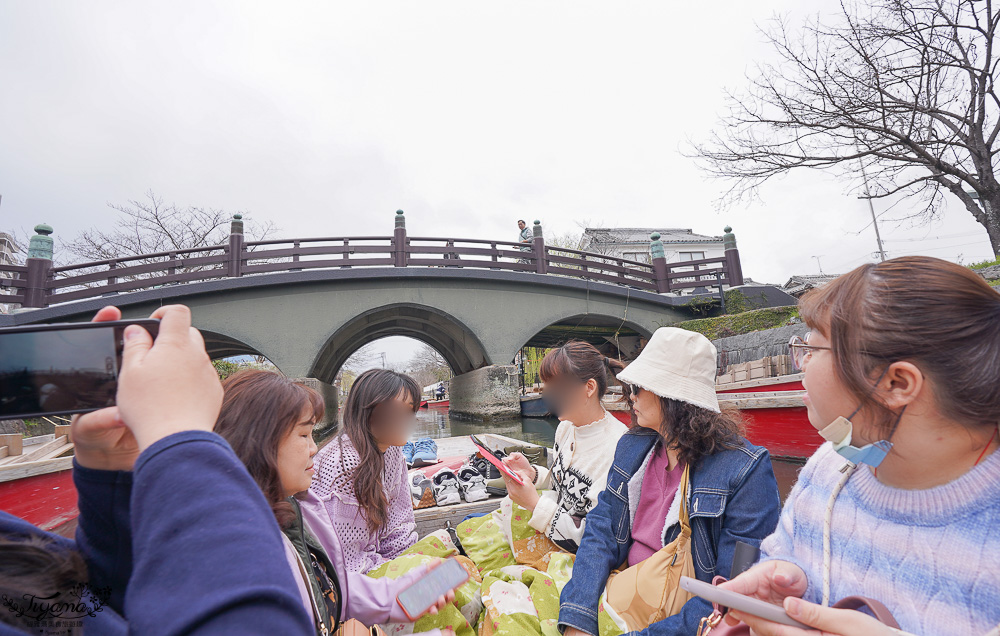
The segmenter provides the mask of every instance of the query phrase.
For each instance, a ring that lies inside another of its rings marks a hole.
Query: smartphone
[[[469,436],[479,450],[481,455],[497,468],[501,473],[507,476],[520,485],[524,485],[524,482],[520,476],[505,465],[500,457],[499,457],[474,435]]]
[[[788,616],[783,607],[728,590],[723,589],[705,582],[685,576],[680,576],[680,587],[685,590],[709,601],[716,603],[720,606],[732,609],[777,623],[809,630],[813,628],[797,621]]]
[[[468,581],[469,574],[461,564],[454,558],[449,558],[399,593],[396,601],[410,621],[415,621],[436,603],[437,599]]]
[[[114,405],[123,348],[123,331],[128,325],[137,324],[145,328],[155,338],[158,332],[159,320],[143,319],[89,323],[64,323],[0,328],[0,419],[25,418],[87,412]]]

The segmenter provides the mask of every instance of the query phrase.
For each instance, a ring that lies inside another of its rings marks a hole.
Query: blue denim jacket
[[[737,540],[757,546],[775,529],[780,514],[780,499],[768,451],[744,441],[741,447],[704,457],[691,467],[689,513],[692,530],[692,547],[695,572],[698,579],[709,582],[717,575],[728,577]],[[626,562],[632,542],[629,495],[640,484],[629,484],[652,451],[659,436],[654,430],[636,427],[619,440],[606,488],[599,496],[597,505],[588,513],[585,532],[576,556],[572,578],[561,593],[559,620],[560,628],[575,627],[587,633],[598,635],[598,604],[610,572]],[[647,636],[684,635],[695,634],[700,619],[712,613],[711,603],[694,596],[678,614],[664,619],[637,633]],[[673,541],[679,533],[679,526],[675,525],[666,535],[666,542]]]

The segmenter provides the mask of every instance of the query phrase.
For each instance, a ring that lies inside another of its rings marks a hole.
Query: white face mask
[[[881,440],[860,448],[851,445],[853,430],[853,424],[849,419],[842,416],[818,432],[821,436],[832,443],[835,451],[847,460],[848,464],[843,468],[854,467],[861,463],[865,463],[875,468],[883,461],[893,446],[888,440]]]

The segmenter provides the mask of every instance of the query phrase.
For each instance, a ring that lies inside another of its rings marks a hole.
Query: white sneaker
[[[459,487],[459,482],[454,472],[447,468],[442,468],[434,474],[432,479],[434,496],[438,506],[452,505],[460,503],[461,499]]]
[[[409,482],[410,490],[414,509],[419,509],[436,506],[432,481],[421,472],[417,471],[410,475]]]
[[[489,496],[486,489],[486,481],[477,469],[467,464],[458,469],[457,478],[461,493],[467,502],[472,502],[484,500]]]

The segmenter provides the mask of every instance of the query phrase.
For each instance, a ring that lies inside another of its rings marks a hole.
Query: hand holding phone
[[[810,627],[789,617],[782,606],[776,605],[734,592],[690,577],[682,576],[680,580],[680,587],[693,594],[727,608],[762,618],[769,621],[781,624],[804,629],[811,629]]]
[[[469,578],[469,574],[457,559],[449,558],[422,577],[397,594],[396,602],[410,621],[415,621],[426,612],[433,607],[438,599],[466,582]]]
[[[122,418],[133,433],[141,451],[163,438],[175,433],[192,430],[212,431],[221,407],[223,392],[220,380],[206,352],[203,338],[198,330],[191,326],[191,310],[184,305],[169,305],[157,309],[151,316],[160,319],[159,333],[155,341],[146,330],[134,326],[126,329],[122,366],[117,399]]]
[[[519,485],[524,485],[525,481],[517,473],[510,469],[496,453],[490,449],[475,435],[471,435],[470,438],[476,446],[480,454],[498,469],[502,475],[506,476]]]

